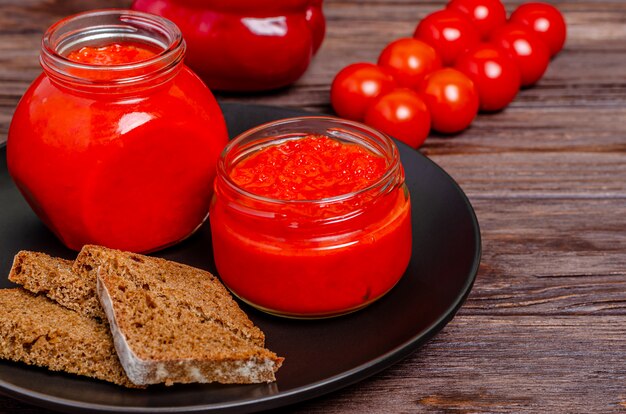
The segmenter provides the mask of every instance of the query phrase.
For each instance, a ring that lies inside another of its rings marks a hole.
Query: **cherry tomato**
[[[550,58],[549,50],[546,44],[533,32],[529,28],[517,23],[508,23],[501,28],[496,29],[492,35],[491,42],[505,49],[515,60],[520,71],[522,86],[529,86],[535,84],[543,75],[548,66]]]
[[[510,21],[522,24],[532,29],[549,47],[551,56],[556,55],[563,47],[566,37],[566,24],[564,18],[557,8],[549,4],[536,2],[538,3],[526,3],[517,8],[511,16]]]
[[[414,38],[403,38],[392,42],[383,49],[378,60],[378,65],[387,68],[393,75],[399,86],[403,86],[409,88],[418,88],[426,75],[434,70],[441,68],[442,64],[439,56],[433,47],[422,41]]]
[[[362,121],[368,106],[380,95],[391,90],[396,87],[396,83],[391,74],[385,69],[371,63],[355,63],[349,65],[338,72],[330,88],[330,100],[338,116],[356,121]]]
[[[459,57],[454,67],[467,75],[473,81],[478,93],[480,104],[479,109],[485,111],[497,111],[506,107],[515,97],[521,85],[521,75],[516,63],[510,55],[501,48],[488,44],[480,44]]]
[[[398,88],[377,98],[367,111],[365,117],[365,123],[389,135],[394,137],[412,147],[417,148],[421,146],[427,137],[430,130],[431,120],[430,113],[426,105],[420,96],[414,91],[404,88]]]
[[[463,14],[453,10],[444,9],[433,13],[422,19],[416,28],[413,36],[431,45],[439,54],[445,66],[451,66],[460,54],[470,47],[478,43],[480,39],[478,31],[471,21]]]
[[[430,111],[433,129],[443,133],[455,133],[461,131],[469,126],[477,114],[479,106],[478,94],[472,81],[464,73],[452,68],[444,68],[433,72],[426,77],[421,89],[426,103]]]
[[[451,10],[455,10],[466,15],[472,21],[479,32],[483,40],[487,40],[491,32],[497,28],[506,24],[506,11],[503,4],[500,0],[451,0],[446,7]]]

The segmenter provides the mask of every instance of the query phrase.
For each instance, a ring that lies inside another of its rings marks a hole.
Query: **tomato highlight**
[[[409,89],[401,88],[390,92],[381,96],[371,105],[366,113],[365,119],[365,123],[397,139],[414,148],[419,148],[425,141],[429,133],[431,125],[431,117],[427,106],[422,98],[415,92]]]

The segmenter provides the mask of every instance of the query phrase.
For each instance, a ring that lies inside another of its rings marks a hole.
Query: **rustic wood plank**
[[[489,115],[480,115],[465,132],[453,137],[431,135],[422,151],[429,156],[463,154],[516,152],[525,154],[541,152],[548,153],[563,152],[563,157],[567,157],[567,153],[612,153],[617,154],[626,152],[625,126],[616,120],[626,119],[626,108],[615,107],[610,109],[585,107],[577,108],[555,107],[538,110],[531,108],[520,108],[515,104],[503,112]]]
[[[434,155],[430,157],[452,175],[470,197],[492,198],[497,197],[569,197],[573,198],[596,197],[607,198],[611,197],[626,198],[626,152],[617,153],[559,152],[515,152],[480,153],[469,155],[460,154],[442,155]]]
[[[427,413],[598,413],[623,412],[626,407],[626,391],[624,387],[626,343],[626,317],[564,317],[524,316],[520,317],[468,316],[461,312],[448,327],[421,349],[402,362],[371,379],[325,397],[284,410],[290,413],[342,413],[346,412]]]
[[[596,316],[601,314],[626,315],[626,200],[570,199],[474,199],[473,203],[481,228],[483,248],[482,262],[478,278],[464,308],[464,314],[499,315],[558,315],[583,314]]]

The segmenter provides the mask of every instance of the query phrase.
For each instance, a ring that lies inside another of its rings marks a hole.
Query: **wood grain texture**
[[[596,413],[616,412],[623,409],[626,396],[624,381],[626,374],[623,357],[626,352],[626,340],[623,334],[623,318],[600,316],[547,317],[540,315],[507,317],[497,316],[468,316],[463,310],[440,334],[421,349],[402,362],[371,379],[352,386],[342,392],[288,409],[283,412],[310,413],[377,412],[402,413],[475,413],[480,412],[517,413],[521,412]],[[503,336],[510,339],[506,342],[501,341]]]
[[[460,313],[439,335],[402,362],[365,381],[332,394],[279,411],[283,412],[320,413],[384,412],[397,413],[474,413],[478,412],[529,413],[543,412],[582,413],[626,412],[626,2],[619,0],[554,0],[568,21],[568,40],[564,51],[554,59],[539,85],[522,91],[505,112],[479,116],[467,131],[452,137],[432,134],[421,151],[447,170],[463,186],[477,212],[483,240],[483,258],[475,287]],[[338,70],[355,61],[375,61],[382,47],[394,38],[410,36],[419,18],[443,6],[446,0],[325,0],[328,30],[324,45],[303,78],[289,88],[265,94],[219,94],[218,100],[276,105],[333,113],[329,103],[329,85]],[[0,142],[5,140],[13,109],[30,82],[40,73],[37,60],[40,37],[49,24],[69,14],[98,7],[126,7],[131,1],[0,0]],[[48,413],[41,409],[0,396],[0,413]],[[504,1],[509,12],[524,1]]]
[[[483,239],[483,256],[479,276],[472,293],[464,307],[465,313],[473,315],[548,315],[552,316],[575,315],[626,315],[626,209],[625,200],[603,199],[526,199],[497,198],[474,200],[473,204],[481,227]],[[620,328],[626,333],[625,317]]]

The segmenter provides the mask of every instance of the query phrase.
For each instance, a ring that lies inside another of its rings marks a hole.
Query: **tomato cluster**
[[[468,127],[479,111],[490,112],[502,110],[514,99],[521,87],[529,87],[541,79],[552,57],[562,49],[566,35],[566,26],[563,16],[554,6],[544,3],[526,3],[517,8],[507,20],[506,10],[500,0],[450,0],[446,8],[430,14],[419,22],[413,36],[392,41],[381,52],[377,63],[355,63],[344,68],[336,76],[331,87],[331,102],[336,113],[341,117],[364,122],[416,148],[423,144],[431,128],[442,133],[457,133]]]

